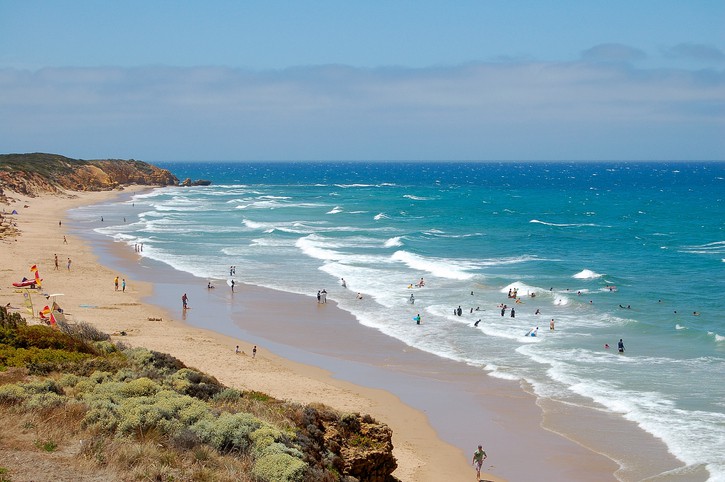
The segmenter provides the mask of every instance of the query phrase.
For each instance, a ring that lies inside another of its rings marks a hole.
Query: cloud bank
[[[719,70],[636,69],[629,64],[645,55],[636,49],[610,43],[584,52],[580,62],[558,63],[535,62],[481,63],[426,69],[394,68],[365,69],[334,65],[258,71],[212,67],[179,68],[159,66],[132,68],[49,68],[33,71],[0,68],[0,143],[4,152],[53,152],[83,158],[106,157],[131,157],[149,160],[190,159],[223,160],[312,159],[502,160],[675,159],[725,159],[725,71]],[[682,46],[672,49],[673,55],[717,55],[717,51]]]

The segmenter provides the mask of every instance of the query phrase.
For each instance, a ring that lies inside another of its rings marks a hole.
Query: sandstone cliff
[[[177,185],[179,180],[168,171],[142,161],[109,159],[105,160],[86,160],[72,159],[59,155],[39,153],[30,154],[12,154],[0,155],[0,198],[5,189],[32,196],[43,193],[58,192],[66,190],[79,191],[93,191],[117,189],[125,185],[134,184],[158,186]]]

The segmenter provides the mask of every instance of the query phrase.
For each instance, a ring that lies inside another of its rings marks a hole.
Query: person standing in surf
[[[188,308],[188,297],[186,293],[185,292],[182,296],[181,301],[182,299],[182,307],[184,310]]]
[[[624,353],[625,350],[623,342],[623,339],[620,339],[618,343],[618,349],[619,353]]]

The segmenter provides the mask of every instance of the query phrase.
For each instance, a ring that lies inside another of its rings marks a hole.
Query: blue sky
[[[284,2],[276,1],[42,1],[0,0],[0,152],[52,152],[79,158],[133,158],[147,160],[399,160],[725,160],[725,1],[455,1]]]

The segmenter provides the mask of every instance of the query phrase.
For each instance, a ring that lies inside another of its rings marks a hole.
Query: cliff
[[[66,190],[77,191],[94,191],[118,189],[125,185],[134,184],[156,186],[178,185],[179,180],[168,171],[142,161],[110,159],[104,160],[85,160],[73,159],[53,154],[34,153],[30,154],[10,154],[0,155],[0,199],[5,189],[32,196],[43,193],[54,193]]]

